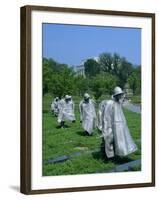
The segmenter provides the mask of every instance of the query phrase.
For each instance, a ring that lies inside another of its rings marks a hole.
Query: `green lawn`
[[[83,134],[83,130],[80,123],[79,113],[78,109],[79,99],[74,97],[76,103],[75,107],[76,119],[76,123],[67,122],[68,128],[64,129],[59,129],[57,119],[51,114],[50,109],[50,104],[52,99],[50,95],[43,97],[43,176],[56,175],[80,174],[89,173],[95,173],[101,171],[110,170],[114,168],[117,164],[121,164],[129,161],[134,160],[141,158],[141,153],[140,151],[141,147],[140,143],[141,123],[141,115],[139,114],[133,113],[127,110],[124,110],[125,115],[128,123],[129,128],[134,139],[139,149],[137,152],[124,158],[119,158],[114,161],[109,161],[105,159],[105,155],[102,149],[103,144],[101,134],[98,130],[95,130],[93,136],[86,136]],[[50,164],[46,163],[49,159],[53,159],[63,155],[70,156],[72,158],[64,162],[54,164]],[[71,156],[76,152],[82,153],[78,156]],[[136,168],[136,170],[140,170],[140,168]]]

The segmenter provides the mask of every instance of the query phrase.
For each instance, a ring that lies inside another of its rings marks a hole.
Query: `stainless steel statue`
[[[80,115],[82,126],[84,130],[86,135],[91,135],[93,131],[93,130],[96,126],[96,118],[97,120],[95,108],[95,103],[91,98],[90,100],[90,95],[87,93],[84,94],[84,99],[81,101],[79,105]]]
[[[58,122],[59,123],[60,123],[61,128],[64,128],[65,127],[64,124],[66,120],[68,120],[74,122],[75,122],[74,106],[74,103],[71,96],[67,95],[66,94],[65,98],[60,100],[59,107]]]
[[[115,87],[113,96],[113,100],[103,101],[101,109],[101,114],[102,126],[101,128],[105,143],[105,151],[107,158],[111,158],[117,155],[118,156],[126,156],[136,151],[137,147],[133,140],[129,131],[125,117],[122,108],[122,102],[121,104],[122,98],[124,93],[120,87]]]

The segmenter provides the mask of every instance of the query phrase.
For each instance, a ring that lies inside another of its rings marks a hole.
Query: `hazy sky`
[[[133,28],[104,27],[96,26],[67,25],[53,24],[43,24],[43,57],[52,58],[60,63],[65,63],[69,65],[76,65],[80,64],[82,60],[91,57],[96,57],[100,54],[104,52],[117,53],[121,56],[126,58],[130,62],[134,64],[141,65],[141,29]]]

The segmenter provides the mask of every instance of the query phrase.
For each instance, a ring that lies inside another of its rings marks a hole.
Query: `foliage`
[[[91,79],[91,88],[96,99],[96,100],[102,96],[102,94],[111,94],[113,90],[113,89],[117,84],[118,80],[116,79],[118,78],[113,75],[108,73],[104,73],[104,72],[97,75]]]
[[[76,90],[75,88],[75,94],[81,96],[83,96],[85,92],[90,92],[89,87],[89,79],[82,76],[76,76],[74,79],[75,86]]]
[[[117,54],[112,55],[108,53],[104,53],[99,56],[99,61],[101,69],[101,71],[103,71],[113,75],[117,76],[119,80],[119,86],[121,86],[123,88],[129,76],[130,76],[134,69],[132,64],[128,62],[125,58],[122,58]]]
[[[66,94],[72,94],[74,91],[74,76],[72,71],[71,70],[71,69],[64,67],[64,68],[60,70],[60,73],[54,74],[52,77],[52,93],[56,96],[60,96],[60,97],[65,95]]]
[[[113,67],[112,69],[113,58],[111,54],[109,53],[104,53],[99,56],[99,60],[101,71],[108,72],[108,73],[112,73]]]
[[[141,67],[140,66],[136,68],[134,68],[134,69],[131,75],[131,76],[128,77],[128,82],[130,86],[133,90],[134,93],[136,94],[140,94],[141,92]]]
[[[110,95],[114,87],[118,85],[122,88],[126,85],[124,84],[129,83],[130,87],[133,91],[134,94],[140,95],[141,91],[141,66],[135,66],[124,58],[119,56],[118,54],[103,53],[100,54],[98,62],[94,59],[90,59],[86,60],[84,64],[85,72],[85,76],[77,75],[72,68],[65,64],[61,64],[52,59],[43,58],[43,95],[50,93],[56,96],[63,96],[66,94],[77,95],[82,96],[86,92],[87,92],[95,96],[96,99],[99,99],[103,95]]]
[[[70,94],[74,92],[74,74],[73,70],[66,65],[64,64],[60,64],[51,59],[47,60],[49,59],[44,58],[43,61],[43,95],[44,95],[49,92],[50,93],[55,95],[56,96],[62,96],[66,94],[66,93]]]
[[[96,60],[92,59],[88,59],[84,64],[85,72],[86,76],[90,77],[95,76],[100,72],[100,68],[99,64]]]

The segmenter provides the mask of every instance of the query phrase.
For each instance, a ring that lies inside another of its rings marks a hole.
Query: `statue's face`
[[[89,102],[89,98],[84,98],[85,102]]]
[[[118,102],[123,100],[123,94],[120,94],[115,96],[115,100],[118,101]]]
[[[69,99],[66,99],[66,103],[67,102],[71,101],[70,97]]]

